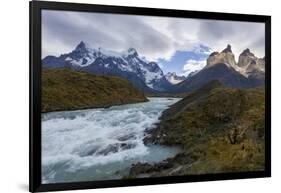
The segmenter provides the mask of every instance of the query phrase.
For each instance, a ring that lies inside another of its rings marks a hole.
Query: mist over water
[[[147,146],[143,144],[144,133],[145,129],[154,127],[163,111],[170,105],[180,100],[176,98],[149,98],[149,102],[116,106],[110,108],[73,111],[57,112],[42,114],[42,183],[49,183],[101,180],[119,179],[128,174],[131,164],[139,162],[149,162],[147,163],[159,162],[175,155],[181,150],[176,147],[167,147],[156,145]]]

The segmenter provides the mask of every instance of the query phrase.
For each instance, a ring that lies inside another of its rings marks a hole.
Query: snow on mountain
[[[179,76],[174,72],[170,73],[172,72],[168,72],[165,76],[166,79],[172,84],[177,84],[181,82],[187,78],[183,76]]]
[[[138,55],[136,49],[132,48],[122,52],[117,52],[106,50],[102,48],[95,49],[90,47],[89,45],[81,41],[72,52],[62,55],[58,57],[52,56],[48,56],[43,59],[43,67],[70,67],[74,69],[86,71],[94,73],[104,74],[120,76],[128,79],[134,84],[138,86],[140,85],[139,81],[143,81],[145,85],[155,90],[164,91],[171,84],[166,80],[163,72],[156,62],[149,62],[143,58]],[[140,88],[143,89],[143,84]]]
[[[178,76],[174,73],[168,73],[165,75],[157,63],[148,61],[139,55],[137,51],[133,48],[120,52],[109,51],[102,48],[94,49],[82,41],[76,47],[72,52],[58,56],[60,57],[50,56],[45,57],[42,61],[43,67],[48,68],[60,68],[65,67],[81,71],[98,74],[123,77],[128,80],[137,88],[144,92],[151,93],[161,91],[165,92],[174,91],[183,92],[198,88],[208,81],[216,79],[221,81],[228,86],[240,88],[248,88],[258,86],[264,84],[265,68],[265,59],[256,57],[248,48],[240,54],[238,62],[234,61],[236,60],[229,44],[222,52],[214,52],[210,54],[207,60],[207,65],[200,70],[190,73],[188,77]]]

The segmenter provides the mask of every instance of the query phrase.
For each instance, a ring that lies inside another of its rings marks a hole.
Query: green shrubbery
[[[134,88],[131,83],[124,79],[116,77],[108,76],[102,76],[90,74],[89,73],[73,71],[69,69],[43,69],[42,74],[42,112],[58,111],[65,110],[70,110],[99,107],[108,107],[114,105],[147,101],[147,100],[143,93]]]
[[[264,88],[248,89],[234,89],[220,86],[216,88],[204,89],[191,94],[174,105],[163,113],[162,120],[158,127],[152,132],[152,142],[161,144],[172,145],[178,144],[182,145],[187,159],[193,157],[193,162],[188,167],[184,167],[178,174],[194,174],[243,171],[256,171],[264,169],[264,130],[265,132],[264,113],[265,99]],[[163,171],[161,175],[167,175]],[[175,165],[176,160],[172,161]]]

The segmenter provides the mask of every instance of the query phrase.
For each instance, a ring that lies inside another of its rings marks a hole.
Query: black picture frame
[[[148,8],[132,7],[99,5],[70,3],[38,1],[32,1],[30,4],[30,102],[30,146],[30,177],[29,181],[30,192],[54,191],[101,188],[116,187],[146,185],[191,182],[221,180],[269,177],[271,176],[271,17],[263,15],[234,14],[230,13],[222,13],[195,11],[191,11],[164,9]],[[41,184],[41,37],[41,10],[64,10],[73,11],[94,12],[124,14],[136,15],[176,17],[183,18],[192,18],[235,21],[258,22],[265,23],[265,59],[266,63],[265,86],[265,129],[265,171],[230,173],[211,174],[165,177],[114,180],[85,182],[47,184]]]

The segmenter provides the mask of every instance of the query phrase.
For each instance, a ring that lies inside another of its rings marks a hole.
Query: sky
[[[249,48],[257,57],[264,57],[265,43],[265,23],[245,22],[214,20],[177,18],[112,14],[81,12],[65,11],[43,10],[42,15],[42,57],[50,55],[58,56],[72,51],[77,45],[81,41],[87,42],[92,48],[100,48],[113,51],[121,52],[131,47],[135,48],[140,56],[144,57],[148,60],[157,62],[164,72],[175,72],[179,75],[183,75],[187,76],[190,72],[203,68],[206,64],[206,60],[210,53],[214,51],[222,51],[229,43],[232,47],[232,50],[237,60],[239,55],[244,49]]]

